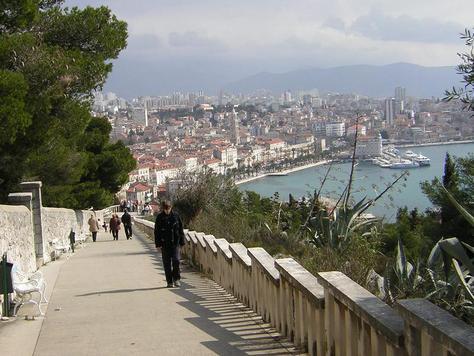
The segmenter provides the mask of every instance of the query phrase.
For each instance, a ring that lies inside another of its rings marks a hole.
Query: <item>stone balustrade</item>
[[[307,345],[308,353],[320,355],[324,354],[325,347],[326,343],[324,329],[325,331],[325,308],[324,289],[319,283],[316,277],[291,258],[275,259],[275,266],[280,274],[280,309],[281,313],[279,330],[285,335],[291,337],[293,334],[295,342],[300,345]]]
[[[391,307],[340,272],[319,272],[318,281],[324,286],[325,310],[325,323],[327,346],[335,355],[404,355],[403,340],[403,319]]]
[[[400,300],[395,310],[340,272],[319,272],[316,277],[291,258],[275,259],[262,248],[246,248],[242,243],[233,243],[202,233],[185,230],[186,245],[182,248],[182,256],[232,294],[240,301],[252,309],[279,332],[312,355],[328,355],[393,356],[398,355],[419,356],[461,356],[474,355],[474,329],[426,300]],[[153,237],[154,223],[136,218],[135,225]]]

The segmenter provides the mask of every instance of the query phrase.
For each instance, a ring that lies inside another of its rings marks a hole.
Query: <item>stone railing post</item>
[[[204,245],[204,264],[205,268],[204,272],[210,276],[215,282],[217,277],[219,274],[219,265],[217,259],[217,248],[213,242],[217,239],[212,235],[206,235],[203,233],[197,233],[197,237],[198,241]]]
[[[37,264],[42,265],[44,262],[44,254],[45,248],[43,238],[42,209],[42,201],[41,192],[42,182],[38,181],[33,182],[24,182],[19,185],[24,192],[28,192],[32,194],[32,202],[31,200],[32,212],[33,226],[35,245],[35,249]]]
[[[405,344],[408,355],[448,355],[453,356],[470,355],[474,355],[474,328],[468,325],[447,312],[428,301],[423,299],[398,300],[396,307],[404,319],[405,337]]]
[[[291,258],[275,259],[275,266],[280,274],[280,289],[282,297],[280,304],[278,321],[277,326],[282,333],[289,334],[294,330],[294,342],[307,350],[309,355],[324,355],[325,351],[325,341],[324,308],[325,299],[323,287],[318,283],[317,278]]]
[[[392,308],[341,272],[319,272],[317,278],[319,283],[324,287],[325,303],[325,323],[327,352],[331,355],[341,356],[345,355],[390,356],[405,356],[405,351],[403,341],[403,320]]]
[[[21,205],[27,207],[31,212],[32,210],[32,193],[10,193],[8,196],[8,201],[10,205]]]
[[[232,294],[234,289],[234,284],[232,280],[232,254],[229,248],[229,242],[225,239],[214,239],[214,244],[217,249],[217,256],[216,260],[217,264],[217,274],[214,278],[214,280],[230,293]]]
[[[251,300],[253,304],[249,306],[266,321],[270,323],[276,328],[278,328],[278,309],[280,294],[280,276],[278,271],[274,265],[275,261],[271,255],[265,250],[259,247],[256,247],[247,249],[251,262],[251,280],[253,294]]]
[[[251,260],[247,253],[247,248],[243,244],[239,243],[232,243],[228,245],[233,257],[233,261],[231,266],[232,270],[232,275],[234,290],[234,295],[244,304],[248,306],[251,305],[250,299],[252,294],[251,285]]]

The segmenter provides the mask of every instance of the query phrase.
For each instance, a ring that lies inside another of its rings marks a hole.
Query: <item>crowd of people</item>
[[[113,214],[108,223],[105,219],[100,226],[100,219],[97,219],[95,213],[92,214],[88,220],[89,230],[91,233],[93,242],[96,242],[97,238],[97,234],[100,229],[101,225],[104,230],[105,232],[109,231],[112,235],[114,240],[118,240],[120,230],[123,224],[126,240],[132,239],[133,232],[132,229],[132,221],[131,217],[126,208],[120,218],[117,214]]]
[[[136,212],[142,215],[148,216],[147,215],[153,214],[153,210],[149,203],[147,202],[143,203],[142,201],[138,201],[122,200],[120,203],[120,211],[123,212],[126,210],[129,212]]]

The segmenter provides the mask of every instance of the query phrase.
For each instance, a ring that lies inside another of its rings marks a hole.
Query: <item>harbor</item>
[[[452,156],[465,157],[474,152],[474,143],[451,144],[410,148],[404,148],[400,150],[399,156],[403,156],[407,149],[430,158],[430,165],[415,169],[409,169],[410,173],[406,181],[393,188],[390,193],[378,201],[376,205],[370,208],[369,212],[377,216],[385,217],[387,221],[394,221],[398,207],[406,206],[410,209],[417,208],[422,211],[433,206],[423,193],[420,187],[421,182],[431,180],[435,177],[441,177],[443,173],[445,156],[447,152]],[[264,196],[271,197],[276,191],[285,201],[290,193],[295,197],[306,197],[320,187],[321,182],[324,178],[328,169],[328,164],[318,166],[302,166],[300,171],[288,172],[288,176],[262,177],[258,180],[243,182],[238,186],[241,191],[252,190]],[[366,160],[362,160],[355,168],[354,195],[354,200],[359,200],[365,197],[370,198],[375,196],[381,191],[394,179],[394,175],[401,172],[395,169],[383,168]],[[327,197],[337,200],[347,181],[352,163],[348,161],[333,166],[321,194]]]
[[[381,156],[372,159],[370,162],[382,168],[399,169],[404,169],[417,168],[431,165],[431,159],[419,153],[418,154],[410,150],[406,150],[403,154],[398,149],[391,145],[384,148],[382,152]]]

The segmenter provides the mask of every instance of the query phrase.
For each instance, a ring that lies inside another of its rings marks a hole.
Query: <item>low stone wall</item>
[[[69,236],[72,230],[77,236],[85,234],[90,235],[88,221],[92,215],[92,211],[67,209],[61,208],[53,208],[43,207],[41,216],[42,220],[44,248],[44,263],[51,261],[51,257],[54,252],[54,250],[51,245],[53,240],[57,240],[64,245],[70,243]],[[103,215],[102,211],[95,211],[96,218],[100,219],[99,226],[103,221]]]
[[[57,240],[64,244],[69,244],[69,235],[71,231],[77,231],[77,224],[76,215],[74,210],[57,208],[42,208],[43,231],[44,251],[44,263],[51,261],[55,252],[51,244],[53,240]]]
[[[7,252],[9,262],[18,262],[23,270],[29,273],[36,271],[36,263],[33,232],[33,227],[31,213],[29,209],[23,206],[0,205],[0,255]]]
[[[7,253],[9,262],[19,264],[22,270],[28,274],[33,272],[43,264],[51,261],[53,252],[52,241],[57,239],[60,245],[66,246],[70,243],[69,236],[71,231],[75,232],[76,236],[90,235],[88,221],[94,212],[87,210],[78,210],[43,207],[41,196],[41,182],[25,182],[20,184],[23,192],[9,194],[9,205],[0,205],[0,254]],[[103,210],[95,211],[96,216],[100,221],[101,226],[105,215],[118,209],[114,206]]]
[[[474,329],[426,300],[407,300],[399,302],[395,310],[340,272],[321,272],[314,276],[291,258],[275,259],[262,248],[247,248],[240,243],[230,243],[224,239],[217,239],[213,236],[186,230],[186,243],[182,250],[183,257],[260,315],[283,335],[287,337],[297,345],[307,350],[310,355],[359,355],[363,356],[422,355],[438,355],[455,356],[474,355]],[[135,225],[152,237],[154,224],[145,220],[135,219]]]

